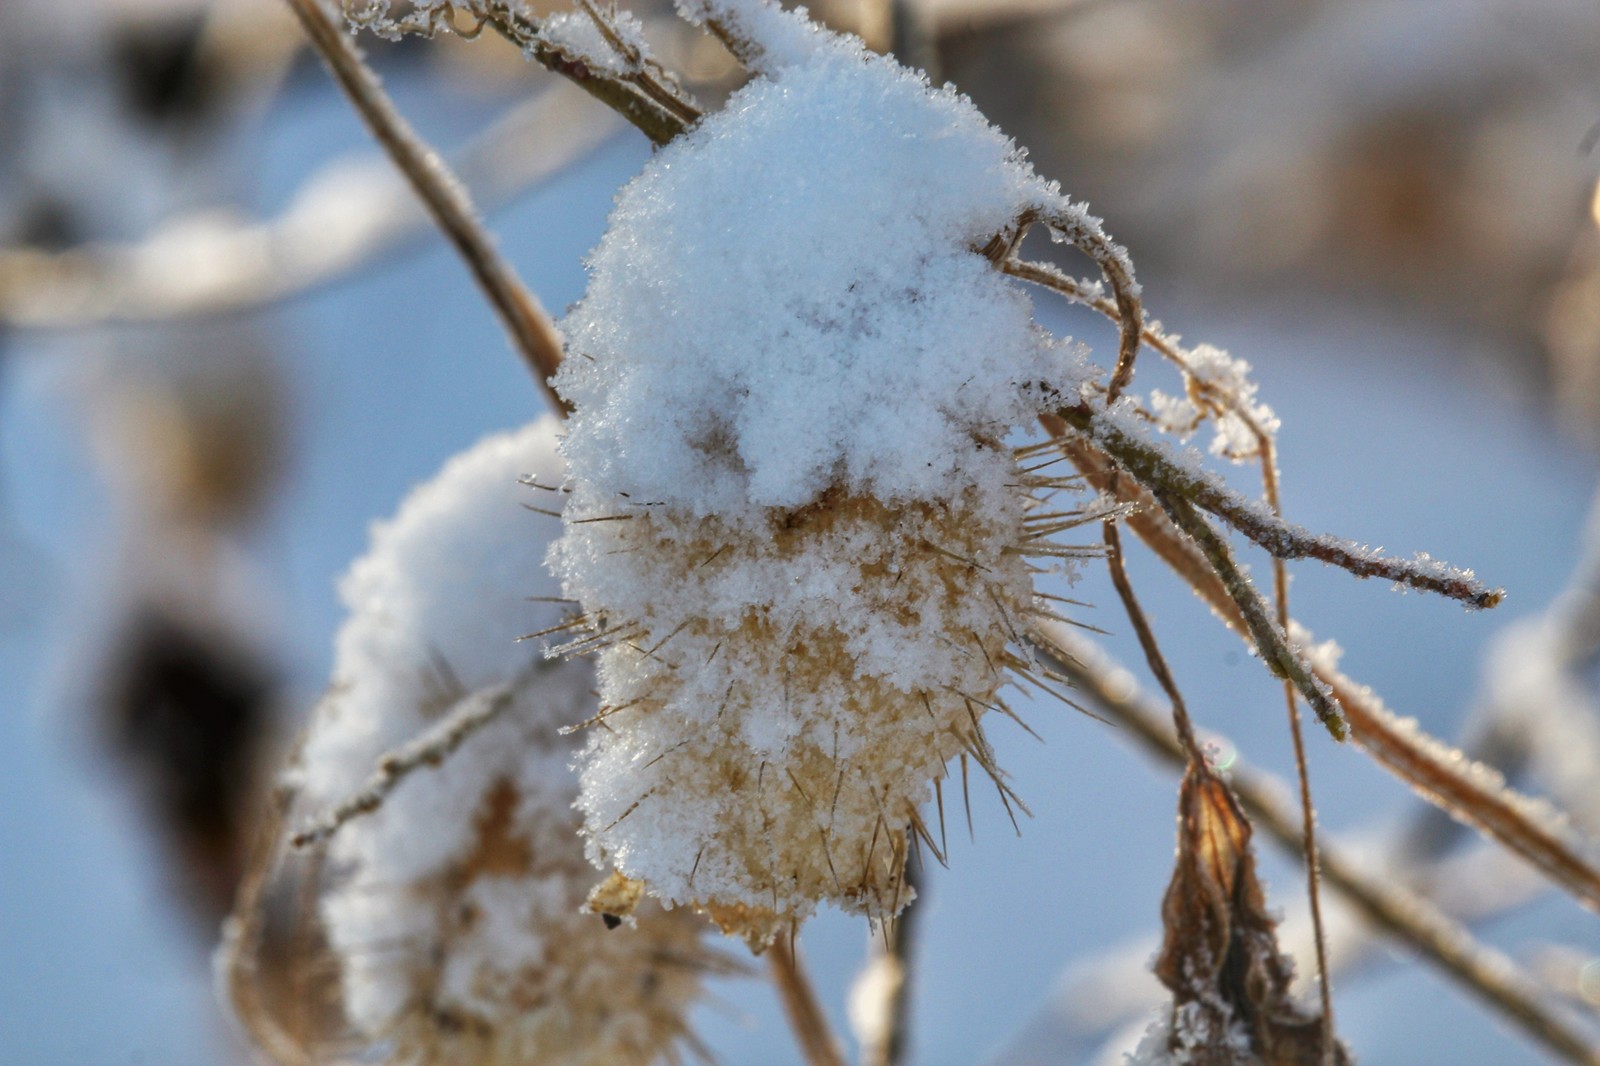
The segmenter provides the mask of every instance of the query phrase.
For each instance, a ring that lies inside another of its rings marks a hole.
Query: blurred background
[[[211,961],[277,763],[328,677],[338,575],[410,487],[485,434],[536,418],[543,402],[457,260],[434,235],[275,0],[11,0],[0,6],[0,976],[0,1060],[25,1066],[207,1066],[251,1061],[211,988]],[[1510,595],[1488,615],[1297,564],[1294,612],[1397,711],[1506,769],[1525,790],[1554,798],[1584,831],[1600,830],[1600,515],[1591,516],[1600,446],[1600,9],[1582,0],[831,0],[813,8],[962,89],[1130,248],[1153,317],[1248,361],[1279,416],[1286,516],[1311,528],[1470,566]],[[1148,972],[1173,848],[1174,777],[1105,725],[1049,701],[1017,705],[1045,743],[999,723],[1000,760],[1035,813],[1016,835],[999,803],[975,794],[973,840],[952,830],[950,868],[928,870],[916,954],[911,1061],[922,1064],[1116,1062],[1165,995]],[[460,167],[505,252],[553,312],[576,300],[614,193],[649,157],[644,137],[489,36],[367,47],[407,117]],[[1593,918],[1510,863],[1481,863],[1459,884],[1440,872],[1483,856],[1359,753],[1313,732],[1311,761],[1323,828],[1390,877],[1459,889],[1441,901],[1543,981],[1550,999],[1592,1031],[1600,998],[1600,936]],[[1335,999],[1342,1036],[1369,1063],[1510,1064],[1552,1060],[1434,972],[1337,919]],[[1292,772],[1279,688],[1151,557],[1131,549],[1129,567],[1198,721],[1220,747],[1286,777]],[[798,1062],[770,991],[758,981],[725,979],[696,1025],[721,1063]],[[663,60],[712,104],[737,87],[737,71],[720,48],[674,20],[666,4],[635,4]],[[860,923],[828,913],[807,928],[802,945],[839,1027],[868,938]],[[1107,582],[1095,571],[1073,590],[1124,662],[1139,659]],[[1264,866],[1293,943],[1304,906],[1298,868],[1271,852]],[[1109,330],[1038,295],[1040,322],[1107,351]],[[1179,386],[1147,358],[1138,386]]]

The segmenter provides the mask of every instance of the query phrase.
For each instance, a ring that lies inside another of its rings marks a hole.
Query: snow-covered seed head
[[[480,711],[492,714],[453,751],[404,778],[374,812],[345,824],[331,841],[332,882],[321,903],[327,938],[341,966],[345,1014],[361,1039],[392,1048],[391,1061],[412,1066],[647,1063],[670,1051],[686,1035],[685,1018],[712,958],[701,943],[702,921],[645,905],[633,929],[610,931],[581,908],[594,877],[577,834],[571,742],[557,730],[583,712],[593,680],[587,662],[552,663],[516,636],[559,620],[560,607],[528,598],[555,594],[540,562],[557,522],[521,507],[535,491],[517,482],[528,474],[551,486],[562,476],[552,419],[518,432],[492,437],[450,462],[436,479],[413,492],[394,520],[376,527],[370,552],[355,564],[341,587],[350,616],[338,635],[334,683],[309,731],[295,779],[310,803],[329,806],[360,792],[384,756]]]
[[[826,902],[882,920],[910,900],[902,872],[912,838],[939,850],[926,808],[959,755],[999,778],[980,721],[999,701],[1011,644],[1033,605],[1022,477],[1005,436],[1037,415],[1040,396],[1073,397],[1084,372],[1079,352],[1035,327],[1028,300],[973,250],[1037,203],[1059,199],[966,101],[844,41],[804,30],[764,52],[763,76],[659,155],[620,196],[608,233],[592,258],[590,290],[565,321],[570,353],[556,383],[575,408],[565,446],[573,488],[552,562],[588,621],[565,651],[598,654],[602,705],[590,724],[580,799],[591,858],[668,903],[693,905],[758,947]]]

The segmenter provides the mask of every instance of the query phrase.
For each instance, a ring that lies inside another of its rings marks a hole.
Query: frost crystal
[[[1007,647],[1033,606],[1018,463],[1003,439],[1046,405],[1073,401],[1084,370],[1079,352],[1035,327],[1028,299],[973,249],[1042,203],[1063,214],[1061,197],[965,99],[773,6],[694,3],[686,8],[747,36],[759,78],[659,155],[619,197],[607,234],[591,259],[590,289],[564,322],[570,353],[555,383],[576,408],[564,446],[574,487],[552,561],[592,628],[567,650],[599,651],[602,706],[585,755],[581,800],[591,855],[670,903],[696,905],[758,946],[825,900],[882,919],[909,900],[902,879],[908,835],[924,833],[919,811],[954,756],[971,757],[999,780],[979,723],[1006,678]]]
[[[327,935],[342,968],[346,1015],[367,1039],[392,1042],[397,1063],[431,1066],[461,1062],[591,1064],[651,1061],[684,1033],[684,1014],[698,993],[697,972],[707,957],[698,940],[702,922],[686,914],[643,913],[636,929],[612,931],[579,910],[592,878],[577,834],[570,746],[556,731],[585,707],[592,678],[586,663],[551,663],[516,635],[554,623],[559,608],[527,598],[556,592],[539,564],[556,522],[518,506],[534,491],[516,482],[531,473],[552,486],[561,475],[552,418],[518,432],[492,437],[457,458],[408,498],[393,521],[375,526],[370,552],[355,563],[340,589],[351,614],[337,637],[334,682],[308,734],[296,778],[311,802],[334,804],[360,789],[383,754],[404,745],[471,698],[509,691],[511,704],[449,757],[406,778],[373,813],[346,824],[330,846],[337,880],[322,903]]]

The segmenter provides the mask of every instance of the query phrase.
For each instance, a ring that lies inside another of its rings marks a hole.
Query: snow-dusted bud
[[[973,249],[1038,204],[1060,200],[967,101],[853,45],[789,21],[783,47],[765,48],[763,76],[657,156],[624,192],[592,262],[590,289],[565,322],[570,353],[556,384],[576,408],[565,445],[573,488],[553,562],[590,626],[566,651],[599,653],[602,703],[585,756],[581,799],[591,856],[670,903],[695,905],[757,947],[825,901],[882,920],[909,901],[902,873],[910,837],[938,848],[922,811],[957,755],[1000,778],[981,728],[983,714],[1002,705],[1011,645],[1033,606],[1023,477],[1006,435],[1035,417],[1042,397],[1073,398],[1084,367],[1076,348],[1052,340],[1032,323],[1030,301]],[[762,19],[793,19],[766,7]]]
[[[554,663],[515,637],[558,620],[553,587],[540,562],[557,522],[520,506],[539,493],[517,481],[531,474],[547,486],[560,483],[553,418],[515,433],[492,437],[457,458],[407,499],[394,520],[374,528],[371,551],[354,565],[341,588],[351,614],[337,637],[334,681],[305,742],[296,779],[311,802],[330,806],[361,794],[376,770],[389,773],[427,747],[437,756],[400,781],[373,812],[345,823],[330,842],[334,881],[321,907],[328,939],[342,967],[345,1014],[364,1039],[392,1047],[392,1061],[416,1066],[647,1063],[685,1036],[685,1016],[711,958],[700,942],[702,919],[642,907],[635,928],[611,931],[581,907],[594,878],[577,836],[571,744],[557,729],[589,712],[592,673],[585,662]]]

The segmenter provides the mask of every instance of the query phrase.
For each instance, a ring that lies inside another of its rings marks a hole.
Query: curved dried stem
[[[435,151],[426,146],[389,99],[378,80],[320,0],[287,0],[331,74],[352,102],[373,135],[409,181],[444,234],[458,250],[530,369],[534,372],[552,405],[559,411],[566,407],[549,382],[562,357],[562,342],[552,320],[493,245],[493,241],[477,217],[469,196]]]
[[[1023,214],[1012,228],[992,239],[980,250],[1005,273],[1013,273],[1009,266],[1016,263],[1015,252],[1034,224],[1041,223],[1047,226],[1055,239],[1071,244],[1097,265],[1113,293],[1110,316],[1120,329],[1118,355],[1106,392],[1107,407],[1115,402],[1132,379],[1135,362],[1145,330],[1138,285],[1134,278],[1132,265],[1124,249],[1112,242],[1099,222],[1081,206],[1063,202],[1058,204],[1036,206]]]
[[[288,814],[294,799],[294,788],[281,784],[273,792],[237,894],[233,911],[223,925],[221,942],[216,956],[215,971],[221,995],[255,1046],[277,1066],[315,1066],[329,1061],[312,1047],[305,1033],[285,1025],[266,1001],[261,964],[266,937],[268,890],[277,867]]]
[[[1332,843],[1323,843],[1321,856],[1326,883],[1382,934],[1409,946],[1444,976],[1564,1060],[1594,1066],[1600,1059],[1592,1038],[1553,1005],[1536,981],[1506,956],[1478,942],[1465,927],[1439,910],[1431,901],[1394,881],[1369,875]],[[1160,760],[1179,770],[1188,763],[1189,751],[1169,727],[1166,715],[1126,682],[1126,671],[1095,645],[1063,625],[1041,620],[1033,625],[1034,647],[1054,670],[1071,679],[1076,689]],[[1288,853],[1301,853],[1304,842],[1296,812],[1281,798],[1288,791],[1282,784],[1238,759],[1228,773],[1234,790],[1255,823]]]

